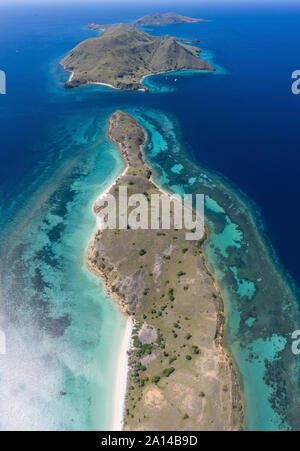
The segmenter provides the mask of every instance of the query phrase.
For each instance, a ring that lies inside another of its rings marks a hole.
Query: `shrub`
[[[139,370],[144,371],[146,370],[146,367],[139,362],[136,364],[136,368],[139,372]]]
[[[146,343],[142,345],[141,350],[143,354],[148,353],[146,354],[151,354],[152,350],[152,344],[151,344]]]
[[[163,375],[163,376],[167,377],[175,371],[175,368],[173,367],[169,367],[171,368],[165,368],[162,373]]]
[[[186,355],[186,360],[190,360],[193,358],[189,355]]]
[[[139,336],[135,336],[134,335],[133,340],[134,347],[139,348],[137,347],[141,347],[142,344],[141,343],[138,337]]]
[[[157,340],[156,338],[156,343],[160,346],[162,345],[163,337],[163,335],[159,332],[158,331]]]
[[[168,296],[170,300],[170,301],[174,301],[175,297],[174,299],[174,290],[173,288],[169,288],[168,292]]]
[[[155,383],[156,385],[160,380],[160,376],[154,376],[151,378],[151,382]]]
[[[142,256],[146,254],[148,252],[144,249],[142,249],[139,251],[139,255]]]
[[[186,275],[186,273],[182,271],[179,271],[177,275],[179,277]]]

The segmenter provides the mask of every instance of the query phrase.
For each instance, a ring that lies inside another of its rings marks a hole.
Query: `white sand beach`
[[[123,336],[117,359],[116,373],[113,402],[111,429],[113,431],[118,431],[122,430],[123,426],[125,403],[127,387],[128,373],[128,356],[127,352],[130,348],[133,325],[133,320],[128,315],[124,315],[126,323],[124,329]],[[100,200],[106,196],[114,185],[118,182],[119,178],[124,176],[129,168],[127,164],[122,171],[104,191],[102,191],[93,204],[93,209],[96,204]],[[96,214],[96,226],[92,237],[101,229],[100,220]]]
[[[71,72],[70,76],[68,80],[68,82],[71,82],[74,76],[74,72]]]
[[[117,367],[115,383],[115,391],[113,403],[112,431],[119,431],[123,429],[124,416],[125,402],[127,389],[128,375],[129,368],[128,367],[128,355],[127,351],[130,350],[131,344],[131,340],[133,325],[133,321],[131,317],[127,317],[125,329],[117,363]]]

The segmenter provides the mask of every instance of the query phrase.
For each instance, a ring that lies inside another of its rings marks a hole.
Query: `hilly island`
[[[104,279],[108,292],[112,293],[120,308],[133,325],[132,336],[132,345],[129,351],[129,372],[123,426],[125,430],[239,430],[244,428],[244,417],[243,406],[237,374],[232,358],[224,346],[223,336],[225,319],[222,297],[206,264],[204,253],[205,236],[199,240],[186,241],[185,229],[178,229],[171,220],[171,229],[122,229],[118,226],[114,229],[105,228],[98,222],[98,230],[90,245],[87,261],[89,266]],[[116,111],[109,119],[108,136],[118,146],[125,163],[125,168],[115,182],[95,201],[94,210],[98,218],[105,205],[106,199],[111,195],[118,201],[121,187],[127,187],[129,196],[143,192],[148,199],[154,194],[169,196],[152,179],[152,168],[144,161],[143,146],[146,141],[146,132],[133,117],[122,111]],[[134,208],[128,208],[129,216]]]
[[[185,23],[191,23],[204,22],[207,20],[200,18],[193,18],[186,16],[181,15],[173,12],[166,13],[160,14],[155,13],[149,14],[133,22],[133,25],[138,26],[154,26],[167,25]]]
[[[87,84],[104,84],[120,90],[141,90],[146,91],[149,89],[141,83],[146,76],[167,72],[188,70],[211,71],[215,70],[211,64],[198,56],[202,52],[198,47],[186,44],[171,36],[153,36],[141,30],[125,24],[117,24],[108,27],[97,37],[86,40],[80,43],[61,60],[62,66],[72,74],[65,84],[65,88],[73,88]]]

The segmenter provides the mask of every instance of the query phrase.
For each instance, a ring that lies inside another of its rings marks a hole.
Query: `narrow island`
[[[173,12],[168,12],[161,14],[155,13],[146,15],[140,18],[133,22],[133,26],[158,26],[175,24],[186,23],[191,23],[206,22],[206,20],[202,18],[193,18],[186,16],[181,15]]]
[[[130,430],[244,430],[244,411],[237,374],[232,359],[223,344],[224,320],[223,301],[219,290],[206,265],[203,248],[205,239],[187,241],[184,229],[175,229],[173,222],[170,230],[142,230],[98,229],[90,245],[87,260],[89,267],[104,279],[107,289],[114,297],[124,314],[133,324],[131,345],[129,351],[129,369],[124,410],[123,429]],[[152,170],[144,160],[143,145],[146,140],[146,133],[133,117],[122,111],[117,111],[109,118],[108,135],[118,146],[125,163],[125,168],[115,182],[95,201],[94,210],[97,218],[103,206],[98,200],[111,193],[118,200],[120,186],[127,186],[128,194],[143,193],[147,198],[153,194],[166,194],[152,179]]]
[[[148,76],[166,72],[190,70],[209,71],[215,71],[214,67],[207,61],[199,57],[201,51],[198,47],[181,42],[177,38],[170,36],[153,36],[135,27],[124,24],[118,24],[107,27],[99,36],[81,42],[61,60],[61,64],[71,75],[69,79],[65,84],[65,88],[75,88],[87,84],[98,84],[107,85],[113,88],[123,90],[139,90],[148,91],[147,87],[143,85],[143,79]]]

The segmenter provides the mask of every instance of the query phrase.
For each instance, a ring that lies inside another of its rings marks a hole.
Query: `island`
[[[112,26],[119,25],[129,25],[127,24],[122,22],[118,23],[106,24],[99,24],[92,22],[87,24],[87,28],[94,31],[102,31],[107,28]]]
[[[185,16],[172,12],[160,14],[157,13],[149,14],[138,19],[133,22],[132,25],[137,27],[150,26],[158,26],[175,24],[186,23],[190,23],[207,22],[207,19],[197,18],[193,18]],[[100,25],[96,23],[92,22],[87,24],[87,28],[94,30],[102,30],[114,24],[108,24]]]
[[[131,345],[129,351],[129,368],[123,426],[125,430],[244,430],[244,409],[235,365],[224,345],[224,308],[221,294],[206,264],[204,253],[205,235],[202,239],[186,241],[185,229],[175,228],[172,220],[170,229],[121,229],[118,222],[115,230],[99,226],[88,250],[87,262],[89,267],[103,278],[109,293],[113,295],[121,310],[133,324]],[[148,199],[153,194],[171,196],[153,181],[152,167],[146,163],[143,148],[147,138],[144,130],[133,117],[122,111],[117,111],[109,118],[108,137],[117,144],[126,166],[120,175],[105,192],[101,194],[94,204],[94,211],[98,218],[103,210],[106,197],[112,194],[118,203],[120,187],[127,187],[128,195],[143,193]],[[133,211],[128,207],[128,215]]]
[[[157,26],[175,24],[185,23],[189,23],[206,22],[206,20],[202,18],[193,18],[185,16],[172,12],[160,14],[155,13],[153,14],[149,14],[133,22],[133,26]]]
[[[125,24],[117,24],[108,27],[97,37],[86,40],[80,43],[61,60],[62,66],[72,74],[65,84],[65,88],[73,88],[87,84],[101,84],[122,90],[149,90],[142,82],[144,78],[150,75],[174,71],[192,70],[207,71],[215,71],[214,67],[207,61],[199,57],[201,51],[198,47],[186,44],[171,36],[153,36],[141,30]]]

